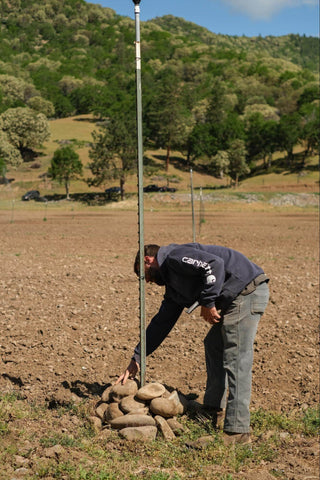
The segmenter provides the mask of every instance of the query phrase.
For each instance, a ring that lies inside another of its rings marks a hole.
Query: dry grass
[[[91,115],[82,115],[78,116],[50,121],[51,139],[43,145],[36,162],[40,164],[40,168],[32,168],[33,162],[23,164],[16,170],[9,170],[7,176],[15,179],[8,193],[5,187],[0,186],[0,199],[19,199],[24,192],[30,189],[39,189],[42,195],[49,195],[53,193],[64,194],[63,186],[40,177],[48,170],[54,151],[60,147],[62,141],[73,141],[76,149],[84,166],[84,179],[90,177],[91,173],[88,168],[89,158],[89,144],[92,139],[91,133],[97,128]],[[292,173],[285,171],[278,173],[271,173],[255,176],[242,181],[237,191],[242,192],[264,192],[268,191],[301,192],[319,192],[319,176],[316,168],[310,169],[310,165],[317,165],[318,159],[315,155],[308,160],[308,169],[304,170],[302,174]],[[145,184],[154,183],[161,185],[166,185],[166,174],[177,179],[178,183],[172,183],[179,191],[188,193],[190,189],[190,170],[184,163],[183,156],[177,152],[172,153],[172,160],[167,173],[165,169],[165,150],[145,150],[146,163],[152,163],[158,171],[152,176],[145,175]],[[228,186],[228,178],[218,179],[202,173],[195,168],[193,172],[193,185],[195,189],[204,188],[219,189]],[[118,181],[110,181],[108,185],[98,188],[89,188],[84,180],[75,180],[71,185],[71,193],[98,192],[111,185],[117,185]],[[137,193],[137,179],[135,174],[128,177],[125,185],[126,193]],[[297,147],[296,153],[300,152],[302,147]],[[279,153],[275,155],[275,159],[279,158]]]

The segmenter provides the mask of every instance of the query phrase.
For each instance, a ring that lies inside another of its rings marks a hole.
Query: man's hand
[[[132,359],[125,372],[120,376],[116,382],[116,384],[122,383],[124,385],[128,379],[129,378],[134,379],[136,375],[139,370],[139,364],[133,359]]]
[[[215,307],[208,308],[208,307],[201,306],[201,311],[200,316],[204,318],[205,321],[212,325],[220,322],[221,317],[217,311]]]

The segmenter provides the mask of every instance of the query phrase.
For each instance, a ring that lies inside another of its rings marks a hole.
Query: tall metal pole
[[[192,224],[193,238],[193,242],[195,242],[196,238],[195,229],[195,225],[194,206],[194,201],[193,182],[193,173],[192,169],[190,169],[190,173],[191,191],[191,198],[192,216]]]
[[[139,290],[140,312],[140,347],[141,351],[140,376],[141,387],[145,385],[146,361],[146,344],[145,311],[145,280],[144,257],[144,211],[143,188],[143,151],[142,128],[142,100],[141,77],[141,58],[140,35],[140,0],[133,0],[135,7],[135,22],[136,38],[135,42],[136,54],[136,91],[137,125],[138,164],[138,214],[139,236],[140,271],[139,276]]]
[[[201,227],[203,220],[204,222],[203,213],[203,200],[202,191],[202,187],[200,187],[200,203],[199,220],[199,236],[201,233]]]

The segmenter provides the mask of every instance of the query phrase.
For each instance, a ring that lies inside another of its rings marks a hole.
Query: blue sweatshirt
[[[190,307],[197,300],[201,306],[210,308],[215,306],[219,310],[225,311],[232,302],[247,285],[259,275],[264,273],[262,269],[251,261],[241,253],[229,248],[215,245],[204,245],[197,243],[181,244],[171,244],[160,248],[157,255],[157,260],[160,268],[160,272],[166,288],[164,298],[158,313],[152,319],[146,331],[146,355],[151,354],[162,342],[172,329],[185,307]],[[133,358],[140,364],[140,343],[135,349]]]

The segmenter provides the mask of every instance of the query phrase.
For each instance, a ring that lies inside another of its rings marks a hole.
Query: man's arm
[[[159,346],[169,333],[177,321],[182,312],[183,308],[171,300],[165,298],[162,303],[158,313],[153,317],[146,331],[146,355],[151,354]],[[128,378],[134,378],[139,370],[140,359],[140,342],[134,350],[134,354],[126,370],[118,379],[116,383],[120,383],[125,384]]]
[[[183,308],[171,300],[165,298],[162,303],[159,311],[152,319],[146,330],[146,354],[147,356],[157,349],[172,329],[182,312]],[[140,343],[135,347],[133,359],[138,363],[140,363]]]

